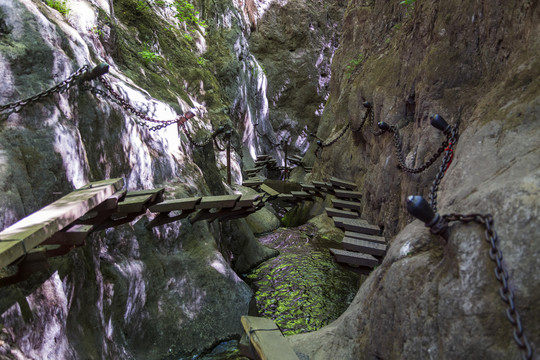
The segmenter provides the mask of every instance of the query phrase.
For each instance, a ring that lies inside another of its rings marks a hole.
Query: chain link
[[[442,217],[448,222],[457,221],[464,223],[475,222],[485,227],[484,237],[490,246],[488,254],[490,258],[495,264],[494,274],[497,281],[500,283],[499,294],[502,300],[507,306],[505,311],[508,321],[513,325],[513,337],[515,342],[522,351],[522,359],[528,360],[532,360],[533,350],[525,334],[522,322],[518,311],[515,304],[515,298],[514,293],[509,287],[509,274],[502,261],[503,256],[498,244],[498,237],[494,227],[493,219],[491,215],[473,214],[466,215],[460,214],[449,214]]]
[[[6,110],[10,110],[14,112],[20,112],[24,106],[38,101],[51,95],[55,93],[62,93],[66,91],[71,88],[74,84],[78,83],[78,80],[90,69],[89,65],[84,65],[73,73],[65,80],[48,89],[31,97],[21,100],[4,105],[0,105],[0,113]]]
[[[393,125],[389,125],[388,131],[393,133],[393,141],[398,162],[398,168],[403,171],[414,174],[420,173],[424,171],[432,165],[449,146],[449,139],[452,134],[449,132],[446,134],[447,138],[442,144],[436,152],[421,166],[417,168],[409,168],[405,163],[403,155],[402,144],[402,140],[399,134],[399,130]]]
[[[139,110],[134,107],[125,100],[119,93],[114,90],[109,82],[103,77],[99,77],[98,79],[111,95],[115,99],[115,103],[119,104],[123,109],[148,122],[157,123],[160,125],[148,128],[154,131],[179,122],[183,115],[178,115],[175,119],[165,120],[160,120],[152,118],[143,113]],[[143,125],[141,123],[136,121],[139,125]],[[146,124],[142,126],[147,126]]]
[[[448,142],[448,146],[444,149],[445,154],[442,163],[436,176],[433,182],[430,192],[429,199],[430,197],[431,207],[435,213],[437,211],[437,194],[439,186],[452,160],[453,156],[453,148],[457,142],[459,137],[459,132],[457,126],[455,126],[450,129],[450,136]]]

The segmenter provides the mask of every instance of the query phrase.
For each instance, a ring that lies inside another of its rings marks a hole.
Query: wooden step
[[[242,186],[253,188],[255,188],[263,184],[263,182],[262,180],[258,180],[252,179],[254,180],[249,179],[243,182],[242,181]]]
[[[335,177],[331,177],[329,180],[333,186],[340,187],[349,190],[354,190],[358,187],[357,186],[355,183],[337,178]]]
[[[306,199],[311,199],[312,197],[313,196],[308,193],[303,191],[291,191],[291,195],[292,195],[296,198],[303,199],[308,200]]]
[[[332,203],[335,208],[346,209],[348,209],[360,211],[362,210],[362,204],[358,202],[339,199],[331,199]]]
[[[31,250],[39,245],[53,234],[69,225],[108,198],[120,189],[123,185],[123,178],[117,178],[91,183],[65,196],[36,212],[24,218],[0,232],[0,268],[7,266]]]
[[[353,231],[362,233],[370,235],[380,235],[381,230],[378,226],[372,225],[363,220],[357,219],[353,219],[338,217],[333,218],[333,219],[336,226],[345,230]]]
[[[158,188],[156,189],[140,190],[132,191],[128,191],[125,196],[126,197],[132,197],[150,195],[152,196],[150,200],[152,202],[157,201],[161,201],[165,189],[163,188]]]
[[[243,315],[241,318],[242,325],[247,334],[254,349],[257,353],[260,359],[271,360],[299,360],[296,354],[285,339],[281,332],[274,322],[270,319]]]
[[[151,199],[156,195],[152,194],[148,194],[144,195],[134,196],[128,197],[127,194],[123,201],[119,202],[117,206],[117,213],[136,213],[144,211],[146,204],[151,202]]]
[[[370,255],[345,250],[330,248],[329,250],[335,257],[337,262],[343,263],[351,265],[356,265],[368,267],[373,267],[378,265],[379,263],[377,259]]]
[[[359,218],[359,214],[357,212],[344,210],[337,209],[335,208],[334,208],[329,207],[325,208],[326,212],[329,217],[340,217],[356,219]]]
[[[385,238],[381,236],[371,235],[355,232],[349,231],[345,231],[344,236],[350,238],[358,239],[376,243],[381,244],[386,244],[386,242]]]
[[[269,196],[274,197],[278,196],[280,193],[272,188],[265,184],[264,184],[260,186],[260,190],[268,194]]]
[[[354,191],[349,190],[335,189],[334,188],[334,192],[337,198],[344,199],[361,199],[362,197],[362,193]]]
[[[242,195],[240,199],[236,202],[235,206],[241,208],[253,206],[253,203],[257,200],[263,196],[260,194],[255,194],[253,195]]]
[[[224,208],[233,208],[238,200],[240,199],[241,195],[223,195],[219,196],[213,196],[203,197],[199,203],[194,207],[197,209],[201,209]]]
[[[351,238],[346,237],[342,241],[342,246],[347,250],[359,252],[376,256],[381,257],[385,256],[386,252],[386,246],[382,244]]]
[[[185,210],[194,209],[197,204],[201,201],[202,197],[190,197],[188,198],[166,200],[157,204],[150,206],[149,209],[152,212],[160,213],[164,212],[168,212],[176,210]]]

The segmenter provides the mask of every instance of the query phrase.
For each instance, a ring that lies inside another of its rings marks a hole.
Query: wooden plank
[[[259,179],[255,180],[255,179],[253,180],[247,180],[243,182],[242,181],[242,186],[249,187],[257,187],[263,184],[263,181]]]
[[[349,190],[335,189],[334,190],[335,196],[341,199],[361,199],[362,197],[362,193],[354,191]]]
[[[386,246],[382,244],[351,238],[344,238],[342,241],[342,245],[344,249],[363,253],[368,254],[375,256],[381,256],[379,257],[385,256],[386,252]]]
[[[150,200],[152,202],[156,200],[160,201],[164,192],[165,188],[159,188],[155,189],[141,190],[132,191],[128,191],[126,195],[126,197],[131,197],[147,195],[152,195],[152,196]]]
[[[260,186],[260,190],[266,193],[271,196],[278,196],[280,193],[272,188],[265,184],[264,184]]]
[[[333,219],[336,226],[345,230],[353,231],[370,235],[380,235],[381,230],[378,226],[369,224],[365,220],[357,219],[344,218],[340,217],[333,218]]]
[[[203,197],[199,203],[194,207],[197,209],[201,209],[224,208],[233,208],[238,200],[242,195],[222,195],[220,196],[213,196]]]
[[[337,208],[346,209],[350,209],[360,211],[362,210],[362,204],[358,202],[339,199],[332,199],[331,201],[334,207]]]
[[[357,186],[355,183],[341,179],[335,177],[331,177],[329,180],[332,184],[332,185],[350,190],[354,190],[358,187]]]
[[[291,195],[292,195],[297,198],[304,199],[308,199],[312,198],[312,194],[311,196],[309,193],[302,191],[291,191]]]
[[[273,321],[269,319],[250,316],[242,316],[241,321],[245,331],[246,331],[255,350],[262,360],[300,360],[297,356],[283,336],[278,328]]]
[[[30,250],[36,247],[51,236],[76,220],[90,210],[104,201],[123,186],[123,178],[118,178],[89,184],[85,186],[83,190],[77,190],[67,195],[36,212],[24,218],[1,232],[0,233],[0,268],[7,266]]]
[[[256,194],[252,195],[242,195],[235,205],[237,207],[241,207],[239,208],[253,206],[253,202],[259,199],[262,195],[260,194]]]
[[[378,260],[371,255],[358,253],[345,250],[330,248],[330,251],[334,256],[338,262],[352,265],[356,265],[369,267],[373,267],[379,264]]]
[[[147,194],[145,195],[136,196],[128,197],[126,196],[123,201],[119,202],[117,208],[117,212],[122,213],[135,213],[144,211],[145,205],[146,203],[150,202],[154,194]]]
[[[381,244],[386,244],[386,241],[384,237],[380,236],[364,234],[356,232],[349,231],[345,231],[344,236],[346,237],[373,242]]]
[[[356,219],[359,218],[359,214],[357,212],[327,207],[325,209],[328,216],[331,217],[340,217]]]
[[[164,201],[150,206],[149,209],[152,212],[162,213],[163,212],[168,212],[176,210],[185,210],[194,209],[197,204],[201,201],[202,197],[189,197],[187,198],[166,200]]]

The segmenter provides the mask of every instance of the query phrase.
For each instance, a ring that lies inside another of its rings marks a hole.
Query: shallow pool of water
[[[360,285],[360,277],[356,274],[343,269],[334,261],[327,248],[332,247],[340,248],[340,244],[317,234],[316,229],[313,225],[308,224],[295,228],[283,228],[264,236],[259,239],[262,244],[280,250],[280,255],[264,263],[245,276],[246,280],[254,289],[257,308],[257,316],[272,318],[285,335],[314,331],[326,325],[339,317],[346,309],[354,297]]]

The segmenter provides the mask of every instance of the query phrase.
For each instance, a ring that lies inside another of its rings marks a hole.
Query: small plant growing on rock
[[[359,54],[358,56],[350,61],[346,68],[346,74],[345,76],[347,79],[350,78],[355,69],[364,61],[364,56],[363,54]]]
[[[205,21],[198,18],[199,12],[195,10],[194,5],[190,3],[186,0],[176,0],[172,5],[176,10],[175,18],[184,23],[192,23],[199,26],[205,28],[207,25]]]
[[[139,52],[138,53],[140,57],[147,63],[150,63],[162,57],[156,53],[150,50],[148,43],[144,43],[143,45],[145,49]]]
[[[62,15],[66,16],[69,14],[70,10],[68,6],[67,5],[66,0],[46,0],[46,4],[50,7],[56,10],[62,14]]]

